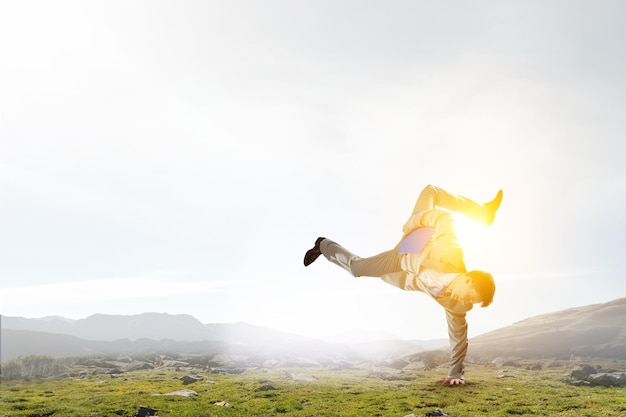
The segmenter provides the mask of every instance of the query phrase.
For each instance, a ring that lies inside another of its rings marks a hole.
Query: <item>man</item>
[[[458,242],[450,213],[437,207],[461,213],[476,221],[491,225],[502,200],[501,189],[492,201],[482,205],[468,198],[451,194],[441,188],[429,185],[422,190],[417,200],[412,214],[403,227],[403,237],[394,249],[366,258],[360,258],[331,240],[321,237],[316,240],[314,247],[306,252],[303,265],[308,266],[322,254],[331,262],[345,269],[355,277],[378,277],[388,283],[404,290],[423,291],[445,308],[450,344],[452,349],[448,375],[439,382],[452,385],[464,384],[464,361],[468,347],[466,312],[472,309],[473,304],[480,303],[483,308],[492,302],[495,291],[495,284],[491,274],[481,271],[466,271],[462,250]]]

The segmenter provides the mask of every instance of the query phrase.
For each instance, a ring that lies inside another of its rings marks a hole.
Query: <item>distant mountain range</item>
[[[239,353],[256,356],[261,360],[276,358],[297,357],[303,360],[319,361],[325,358],[360,360],[396,357],[447,347],[447,340],[410,341],[389,337],[381,340],[358,343],[346,343],[330,342],[296,335],[245,323],[223,324],[204,324],[190,315],[178,314],[146,313],[126,316],[97,314],[78,321],[59,317],[50,317],[35,319],[2,316],[0,360],[4,361],[30,354],[58,356],[140,355],[167,354],[171,356],[201,354]],[[578,307],[533,317],[471,339],[469,354],[476,357],[568,358],[572,355],[603,358],[626,359],[626,297],[606,303]]]
[[[73,320],[55,316],[35,319],[3,316],[1,320],[2,329],[0,359],[4,361],[30,354],[58,356],[117,355],[143,355],[161,353],[170,355],[185,354],[232,353],[253,351],[258,356],[276,357],[290,355],[313,358],[336,356],[354,359],[366,357],[380,358],[391,355],[399,355],[437,348],[447,344],[447,340],[413,341],[400,340],[391,335],[378,335],[389,339],[346,344],[337,340],[329,342],[244,323],[220,324],[204,324],[192,316],[183,314],[144,313],[137,315],[110,315],[96,314],[83,319]]]
[[[172,315],[163,313],[145,313],[137,315],[112,315],[96,314],[83,319],[72,320],[57,316],[53,316],[36,319],[17,317],[2,317],[2,329],[26,330],[69,335],[86,340],[109,341],[124,339],[136,340],[141,339],[168,339],[181,341],[223,340],[227,338],[233,342],[245,342],[245,340],[233,340],[244,334],[259,337],[275,336],[279,333],[268,329],[255,328],[244,323],[234,324],[204,324],[190,315],[180,314]]]

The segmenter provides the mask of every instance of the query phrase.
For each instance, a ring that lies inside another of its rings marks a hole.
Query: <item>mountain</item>
[[[506,327],[475,337],[470,341],[469,354],[477,356],[515,356],[525,358],[568,358],[572,355],[579,356],[618,359],[626,359],[626,298],[621,298],[605,303],[577,307],[533,317],[523,320]]]
[[[59,317],[48,317],[41,319],[28,319],[17,317],[2,317],[1,361],[23,355],[36,354],[55,356],[125,355],[130,356],[165,354],[175,357],[179,354],[194,355],[244,354],[259,361],[294,358],[300,363],[321,363],[327,359],[353,361],[400,357],[447,346],[447,341],[410,341],[397,339],[390,335],[382,335],[386,339],[359,343],[330,342],[287,333],[245,323],[223,324],[203,324],[192,316],[150,313],[131,316],[122,316],[97,314],[80,320],[70,320]],[[601,358],[626,359],[626,297],[605,303],[583,306],[532,317],[471,339],[469,347],[470,358],[492,358],[497,356],[531,358],[568,358],[572,355]]]
[[[62,334],[54,334],[31,331],[14,330],[2,329],[1,340],[0,358],[2,361],[9,360],[22,355],[35,354],[54,356],[88,356],[101,354],[101,351],[75,337]]]
[[[97,341],[80,339],[74,336],[26,330],[2,329],[2,348],[0,352],[2,361],[7,361],[20,356],[33,355],[42,355],[59,357],[64,356],[111,356],[115,357],[124,356],[137,358],[160,354],[167,354],[175,356],[182,354],[190,354],[200,352],[204,354],[218,354],[228,351],[226,343],[214,341],[179,342],[168,339],[155,340],[143,339],[132,341],[128,339],[121,339],[114,341]]]
[[[448,344],[446,340],[426,341],[405,341],[386,334],[391,340],[381,340],[358,343],[332,343],[244,323],[223,324],[219,323],[203,324],[192,316],[182,314],[174,315],[155,313],[146,313],[131,316],[97,314],[80,320],[70,320],[59,317],[47,317],[39,319],[29,319],[18,317],[2,317],[2,326],[0,359],[5,361],[20,356],[32,354],[55,356],[72,356],[123,355],[141,357],[148,355],[165,354],[170,356],[199,354],[203,355],[224,353],[249,355],[265,360],[273,358],[297,357],[318,360],[330,358],[348,358],[352,360],[377,359],[422,351],[433,346],[438,347]]]
[[[158,340],[163,339],[183,340],[187,341],[216,340],[224,336],[219,326],[205,325],[192,316],[183,314],[172,315],[164,313],[144,313],[137,315],[112,315],[96,314],[83,319],[71,320],[56,316],[37,319],[30,319],[19,317],[2,316],[2,329],[26,330],[42,332],[64,334],[87,340],[111,341],[121,339],[135,340],[145,338]]]

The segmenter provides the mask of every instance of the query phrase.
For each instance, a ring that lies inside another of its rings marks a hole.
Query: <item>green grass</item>
[[[468,382],[463,386],[442,386],[436,383],[443,371],[380,372],[364,371],[334,371],[322,368],[298,369],[249,370],[238,375],[201,374],[215,383],[200,382],[184,386],[178,378],[190,372],[167,370],[130,372],[119,378],[112,378],[107,375],[92,375],[82,379],[60,379],[3,381],[0,390],[0,414],[13,417],[58,416],[114,416],[113,411],[123,409],[132,417],[140,405],[157,409],[159,417],[246,416],[405,416],[412,413],[420,416],[439,407],[452,417],[507,416],[572,416],[615,417],[626,414],[626,388],[576,387],[567,383],[571,365],[565,363],[556,367],[528,371],[525,367],[500,369],[492,366],[469,366],[467,370]],[[190,398],[151,395],[192,388],[199,396]],[[295,380],[288,377],[291,372],[316,377],[314,381]],[[219,401],[226,401],[235,407],[230,409],[213,404]],[[276,389],[258,390],[269,383]]]

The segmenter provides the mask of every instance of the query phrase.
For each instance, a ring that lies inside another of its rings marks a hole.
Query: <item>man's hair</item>
[[[495,283],[491,274],[483,271],[474,270],[466,273],[466,276],[469,276],[472,280],[472,284],[482,299],[481,307],[486,307],[492,303],[495,290]]]

